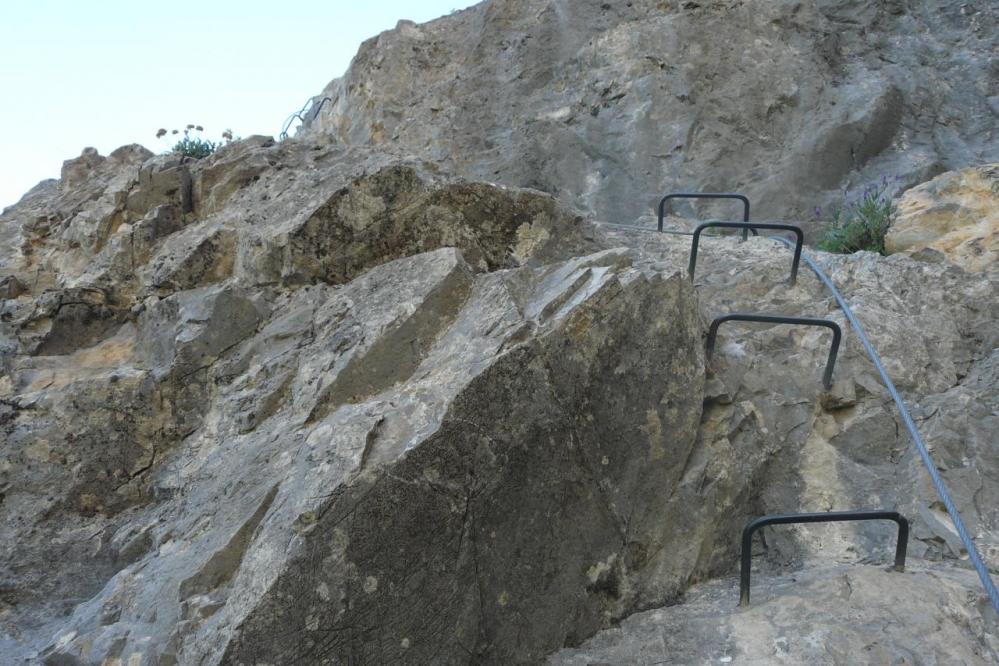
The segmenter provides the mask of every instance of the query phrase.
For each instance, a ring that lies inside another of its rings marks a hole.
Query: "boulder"
[[[204,424],[159,470],[150,492],[161,499],[117,528],[113,544],[148,524],[143,548],[90,601],[80,605],[44,653],[50,662],[72,657],[227,662],[315,660],[379,662],[393,659],[462,662],[472,654],[487,663],[536,660],[565,642],[579,641],[644,602],[663,601],[694,574],[748,478],[700,490],[683,479],[697,442],[702,380],[701,323],[689,285],[678,275],[667,277],[630,268],[626,256],[614,250],[558,264],[493,272],[479,277],[454,249],[443,249],[383,264],[338,289],[323,285],[299,290],[275,306],[266,323],[209,369]],[[698,492],[713,496],[703,522],[681,517]],[[220,330],[191,311],[201,330]],[[150,335],[165,328],[149,314]]]

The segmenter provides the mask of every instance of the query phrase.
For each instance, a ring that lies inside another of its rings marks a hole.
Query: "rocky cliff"
[[[641,195],[647,205],[670,179],[597,180],[590,196],[567,181],[523,181],[561,160],[589,175],[596,144],[608,155],[625,139],[639,118],[638,88],[652,86],[698,112],[670,106],[675,120],[735,131],[739,115],[704,121],[722,97],[747,95],[763,85],[722,85],[749,67],[731,55],[750,42],[782,61],[752,70],[763,79],[796,59],[777,36],[829,28],[844,78],[826,92],[844,112],[868,113],[856,98],[836,98],[879,48],[874,34],[949,16],[933,40],[964,39],[967,50],[912,66],[921,51],[905,40],[881,73],[947,71],[990,40],[991,7],[951,13],[946,4],[849,3],[557,3],[494,1],[424,26],[404,25],[366,45],[337,89],[348,91],[297,138],[249,137],[198,161],[127,146],[105,157],[89,149],[0,215],[0,648],[5,663],[88,664],[485,663],[943,662],[992,663],[999,657],[995,619],[877,374],[848,330],[829,391],[819,381],[829,334],[796,327],[731,324],[708,359],[702,336],[716,314],[749,310],[845,320],[825,289],[810,272],[788,285],[789,252],[772,240],[705,237],[694,281],[685,272],[690,238],[604,224],[590,214]],[[958,254],[915,249],[892,257],[817,255],[846,294],[908,401],[988,565],[999,569],[999,307],[996,270],[957,266]],[[770,530],[755,559],[754,606],[738,613],[734,581],[740,528],[758,514],[866,508],[895,508],[914,521],[906,573],[884,571],[893,542],[881,525],[830,525]],[[601,68],[581,65],[583,56],[604,59],[621,88],[595,107],[534,123],[534,135],[518,125],[544,95],[580,95]],[[488,88],[487,69],[512,87],[497,87],[512,115],[459,111],[457,101],[475,102],[474,90],[407,76],[420,61],[420,77],[444,75]],[[754,154],[788,190],[781,207],[819,191],[789,180],[812,153],[785,145]],[[680,59],[679,27],[732,35]],[[891,144],[863,159],[916,165],[926,146]],[[922,100],[900,83],[889,95],[914,114]],[[696,163],[706,179],[730,173],[705,152]],[[392,76],[410,82],[411,101],[395,107]],[[640,72],[658,27],[652,79]],[[780,141],[808,141],[801,127],[785,125]],[[523,150],[528,146],[550,160],[534,171]],[[832,31],[875,16],[883,27]],[[589,148],[563,142],[590,126]],[[940,143],[939,160],[972,160]],[[497,171],[490,154],[529,171]],[[949,83],[960,90],[976,70],[961,70]],[[780,75],[799,86],[813,85],[795,69]],[[615,169],[645,168],[623,152]]]
[[[759,219],[796,217],[811,221],[814,208],[842,202],[841,188],[896,176],[901,190],[942,172],[999,160],[999,59],[999,8],[992,2],[967,3],[954,0],[635,0],[627,3],[592,0],[492,0],[424,25],[405,23],[365,43],[346,74],[330,83],[315,99],[326,100],[310,127],[346,146],[375,146],[423,154],[462,176],[546,190],[606,221],[628,223],[650,212],[663,191],[741,191],[751,196]],[[732,215],[728,207],[702,206],[702,212]]]

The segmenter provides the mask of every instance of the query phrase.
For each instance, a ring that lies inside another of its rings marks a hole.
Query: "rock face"
[[[240,621],[237,634],[225,652],[223,663],[286,662],[300,660],[462,663],[470,653],[491,664],[535,660],[566,640],[574,641],[631,608],[646,576],[666,562],[660,549],[672,547],[676,535],[657,516],[680,502],[678,463],[693,448],[700,406],[699,317],[680,275],[663,282],[602,266],[613,255],[583,259],[536,275],[503,272],[471,288],[463,265],[449,266],[451,287],[435,286],[428,297],[448,303],[441,288],[458,291],[465,308],[420,306],[425,350],[423,358],[406,359],[394,337],[409,340],[413,333],[392,332],[347,363],[321,393],[323,402],[310,408],[301,463],[317,481],[299,494],[323,494],[290,512],[274,542],[284,544],[297,531],[299,541],[262,599]],[[620,394],[600,378],[615,372],[634,389]],[[679,307],[680,317],[644,317],[664,302]],[[643,354],[637,339],[659,340]],[[206,633],[206,645],[219,644],[216,632]],[[649,386],[672,386],[668,393],[644,390]],[[273,555],[258,564],[274,571]],[[395,291],[397,280],[389,278],[383,288]],[[246,577],[258,586],[261,570]],[[453,251],[440,251],[452,263]]]
[[[379,660],[415,655],[460,661],[470,650],[486,661],[537,659],[566,641],[576,642],[641,603],[674,594],[699,562],[674,567],[666,557],[678,532],[656,516],[687,500],[679,465],[695,445],[703,379],[699,316],[691,289],[679,275],[630,268],[627,252],[601,252],[580,219],[542,194],[420,176],[420,168],[401,164],[348,178],[339,159],[325,173],[327,195],[303,203],[293,188],[314,189],[312,176],[289,184],[277,168],[267,168],[229,194],[229,204],[214,212],[196,204],[219,196],[186,197],[245,172],[241,165],[320,158],[309,144],[278,146],[263,140],[200,164],[163,158],[113,164],[91,151],[67,166],[66,183],[5,212],[4,223],[34,243],[8,248],[9,298],[4,302],[3,463],[5,654],[40,655],[50,663],[140,658],[149,663],[307,658]],[[262,205],[276,186],[285,191],[281,204]],[[79,182],[92,188],[83,209],[77,207]],[[659,581],[660,568],[676,569],[676,581]],[[709,541],[715,526],[688,526]],[[623,393],[604,376],[616,376],[632,388]]]
[[[545,195],[431,176],[417,164],[379,167],[377,158],[323,154],[310,143],[252,143],[199,163],[160,158],[116,164],[89,152],[66,168],[73,178],[4,212],[9,237],[32,235],[33,243],[10,247],[4,259],[12,287],[3,307],[3,479],[4,653],[49,663],[137,660],[141,663],[244,663],[298,659],[359,660],[528,661],[586,637],[636,608],[664,602],[717,565],[715,541],[744,517],[733,503],[754,479],[751,473],[704,487],[687,478],[686,462],[696,456],[703,393],[702,324],[693,291],[676,271],[633,265],[628,250],[603,249],[598,233]],[[205,178],[230,183],[244,166],[275,162],[229,194],[228,204],[213,212],[183,191],[206,192]],[[752,473],[764,461],[742,436],[730,449]],[[314,177],[298,160],[324,161],[318,197]],[[92,188],[79,208],[79,182]]]
[[[999,43],[999,11],[994,4],[948,1],[859,3],[852,0],[716,0],[709,2],[653,0],[613,3],[590,0],[491,0],[424,25],[404,22],[364,44],[345,76],[329,84],[316,99],[328,99],[310,128],[349,146],[374,146],[426,155],[460,175],[549,191],[609,222],[629,222],[652,211],[663,191],[742,191],[753,198],[757,219],[784,217],[812,218],[813,207],[842,204],[841,187],[898,174],[902,189],[941,172],[999,159],[999,93],[990,82],[997,81],[993,54]],[[729,204],[705,204],[697,209],[716,215],[733,215]]]
[[[992,627],[969,608],[966,588],[975,585],[972,574],[928,568],[900,574],[868,566],[837,567],[757,581],[757,586],[774,597],[761,599],[745,610],[736,610],[731,600],[739,598],[734,581],[718,581],[694,587],[683,605],[641,613],[629,618],[618,628],[604,632],[577,649],[561,651],[548,660],[549,665],[567,666],[643,664],[857,664],[914,663],[937,664],[987,664],[999,659],[999,645]]]
[[[806,270],[789,286],[790,253],[771,239],[703,238],[695,281],[685,276],[690,238],[593,222],[570,204],[605,210],[657,194],[664,171],[639,157],[679,132],[698,150],[661,162],[727,179],[747,167],[728,158],[729,145],[771,170],[752,177],[760,194],[782,186],[803,197],[868,168],[964,159],[973,149],[942,129],[943,119],[978,128],[977,50],[993,41],[990,6],[952,13],[949,4],[766,3],[571,3],[491,2],[423,27],[405,24],[365,46],[318,125],[291,141],[251,136],[198,161],[127,146],[105,157],[89,149],[0,215],[0,650],[4,663],[157,665],[325,663],[690,663],[727,659],[831,663],[931,659],[991,664],[996,658],[994,619],[966,563],[962,548],[869,362],[824,287]],[[857,312],[913,413],[989,566],[999,569],[999,402],[999,306],[995,270],[968,271],[929,252],[817,256]],[[825,525],[772,530],[754,560],[757,606],[735,615],[732,582],[742,525],[760,514],[893,507],[913,520],[907,574],[878,571],[893,547],[879,525]],[[734,310],[832,318],[846,331],[830,392],[820,382],[829,333],[797,327],[726,324],[709,359],[702,342],[708,320]],[[894,28],[943,21],[917,46],[903,38],[895,61],[875,65],[884,37],[848,26],[861,19]],[[757,127],[770,91],[786,91],[767,116],[774,136],[812,149],[785,151],[775,139],[728,143]],[[922,117],[937,94],[901,74],[945,72],[955,100]],[[450,170],[557,190],[564,201],[538,191],[455,177]],[[393,81],[413,86],[405,115],[388,96]],[[747,59],[774,60],[783,88]],[[700,49],[691,63],[654,55]],[[491,82],[510,108],[482,97]],[[982,131],[973,150],[989,150],[994,136]],[[836,87],[809,78],[820,64]],[[443,103],[458,98],[479,106],[476,112]],[[719,115],[737,97],[744,110]]]
[[[162,379],[187,377],[192,396],[178,395],[176,411],[203,423],[148,483],[156,503],[138,501],[124,535],[109,536],[109,550],[137,551],[98,594],[74,613],[66,627],[71,638],[46,654],[125,659],[137,651],[160,660],[282,663],[313,659],[376,662],[398,659],[460,661],[468,649],[489,662],[535,659],[569,640],[577,640],[633,607],[643,578],[668,562],[661,554],[677,535],[657,517],[678,501],[679,464],[694,446],[701,401],[700,322],[690,288],[679,275],[665,279],[626,268],[626,257],[612,251],[538,269],[503,271],[479,279],[454,249],[442,249],[382,265],[338,290],[328,286],[304,288],[272,304],[269,319],[247,298],[226,290],[183,292],[163,300],[139,317],[135,363],[147,362]],[[634,388],[623,393],[600,378],[612,372]],[[208,388],[198,391],[199,372]]]
[[[962,547],[909,441],[904,427],[857,338],[821,283],[804,268],[795,287],[787,286],[791,253],[772,241],[755,237],[744,243],[714,237],[701,244],[695,284],[705,317],[736,311],[766,312],[832,319],[844,329],[831,392],[822,393],[820,379],[829,348],[829,332],[817,329],[732,323],[723,326],[708,371],[702,438],[715,418],[723,423],[735,412],[751,410],[759,420],[758,446],[773,446],[766,480],[754,507],[760,514],[894,507],[914,521],[910,554],[932,560],[962,556]],[[846,296],[905,399],[980,550],[993,566],[999,566],[999,522],[994,511],[992,478],[999,474],[999,455],[994,438],[999,334],[995,276],[968,273],[947,262],[916,261],[900,254],[883,259],[869,252],[843,256],[818,253],[823,267]],[[774,563],[802,562],[811,557],[853,558],[884,540],[878,526],[797,527],[783,532],[798,534],[792,547],[782,535],[770,540]],[[630,246],[642,262],[671,267],[687,262],[689,240],[645,231],[609,230],[607,242]]]
[[[899,215],[886,237],[886,248],[891,252],[916,252],[929,248],[943,253],[947,259],[970,271],[995,271],[999,265],[999,164],[992,164],[943,174],[906,192],[898,203]]]
[[[848,334],[830,394],[817,381],[828,343],[818,331],[773,328],[726,328],[707,368],[700,343],[707,317],[745,308],[838,318],[833,305],[810,274],[787,287],[788,254],[767,240],[705,239],[694,288],[677,270],[687,262],[688,238],[588,224],[542,194],[450,179],[417,164],[383,164],[378,156],[298,141],[275,144],[262,139],[202,162],[174,164],[162,157],[116,166],[86,154],[90,201],[149,201],[153,208],[138,220],[114,206],[78,209],[72,185],[38,192],[3,216],[12,233],[35,238],[6,256],[14,290],[3,305],[3,406],[4,653],[44,663],[139,663],[534,662],[642,609],[677,601],[694,582],[732,571],[740,526],[759,513],[896,506],[915,521],[910,554],[952,568],[961,550],[855,341]],[[999,556],[993,482],[999,462],[994,444],[996,312],[994,279],[940,263],[860,255],[822,259],[849,295],[898,383],[911,396],[963,512],[991,562]],[[761,575],[887,553],[883,535],[872,527],[786,530],[771,537]],[[232,182],[247,164],[269,164],[210,208],[185,209],[178,183]],[[83,226],[112,229],[102,243],[67,243]],[[124,254],[147,223],[146,250]],[[188,177],[146,177],[183,167]],[[59,223],[30,230],[42,217]],[[117,227],[98,215],[123,217]]]

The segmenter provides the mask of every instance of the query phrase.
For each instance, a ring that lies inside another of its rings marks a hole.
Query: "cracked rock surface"
[[[66,250],[94,253],[90,262],[57,262],[65,235],[75,233],[73,189],[40,190],[3,216],[21,234],[41,213],[63,221],[4,259],[21,286],[3,305],[3,599],[4,653],[47,663],[228,663],[343,662],[534,663],[644,609],[678,603],[696,582],[732,573],[741,525],[761,513],[895,507],[914,521],[911,576],[918,588],[932,566],[965,596],[969,622],[983,622],[980,593],[962,569],[964,556],[866,358],[847,329],[831,392],[818,382],[829,334],[777,326],[732,325],[722,330],[713,357],[705,362],[702,335],[714,314],[746,309],[842,319],[818,281],[803,269],[797,285],[787,285],[790,253],[768,239],[705,238],[693,286],[684,274],[689,239],[588,223],[541,194],[453,180],[413,163],[375,164],[370,173],[356,172],[336,149],[259,141],[242,153],[184,165],[196,187],[206,169],[225,181],[222,164],[307,159],[331,150],[321,174],[282,182],[284,169],[264,170],[233,193],[222,209],[149,213],[174,222],[153,235],[131,273],[116,262],[133,223],[120,223],[103,243]],[[943,262],[861,255],[819,258],[848,296],[915,412],[986,558],[996,563],[994,403],[997,317],[993,279]],[[891,546],[873,525],[791,528],[774,532],[755,560],[761,579],[884,561]],[[150,182],[102,172],[100,160],[86,168],[126,195],[90,194],[91,200],[158,200]],[[223,227],[230,241],[212,250],[215,269],[203,270],[204,243]],[[169,265],[190,281],[160,280],[152,267]],[[117,168],[150,173],[163,157]],[[290,193],[285,204],[268,203],[276,186]]]
[[[996,271],[999,255],[999,164],[987,164],[941,175],[906,192],[898,203],[899,215],[886,236],[886,247],[891,252],[921,253],[925,256],[933,257],[933,252],[941,253],[950,261],[972,271]]]
[[[706,318],[737,310],[833,319],[844,329],[832,390],[823,392],[820,380],[830,342],[827,331],[778,325],[733,323],[722,326],[713,357],[708,361],[704,412],[699,433],[707,479],[742,471],[720,461],[730,438],[714,430],[737,414],[752,412],[758,424],[751,438],[768,453],[748,501],[755,515],[886,508],[898,510],[912,522],[908,574],[896,576],[860,565],[890,563],[894,542],[877,522],[767,528],[767,548],[754,550],[754,564],[770,599],[758,609],[737,612],[738,592],[732,581],[697,586],[667,609],[637,616],[578,647],[551,657],[558,664],[754,663],[952,663],[989,664],[997,658],[995,618],[960,541],[887,394],[857,338],[826,290],[811,272],[803,268],[796,285],[788,285],[792,253],[773,240],[752,237],[745,243],[733,237],[703,240],[694,286]],[[867,253],[844,256],[816,253],[817,260],[846,296],[906,401],[964,520],[992,572],[999,568],[999,531],[992,498],[999,473],[999,447],[995,435],[999,306],[994,277],[965,271],[943,260],[920,261],[901,255],[885,258]],[[670,266],[686,262],[689,238],[605,226],[606,242],[632,247],[637,265]],[[720,540],[728,546],[728,573],[737,568],[739,534],[735,530]],[[855,583],[867,591],[853,599],[841,589]]]

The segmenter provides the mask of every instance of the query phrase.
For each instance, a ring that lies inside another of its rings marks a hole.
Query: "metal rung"
[[[793,225],[778,223],[756,223],[750,224],[746,222],[741,223],[727,222],[706,222],[699,225],[694,231],[688,267],[688,274],[693,282],[700,236],[704,229],[717,227],[726,228],[739,228],[752,230],[755,235],[756,229],[789,231],[795,234],[797,239],[792,262],[790,284],[795,285],[802,251],[804,235],[801,228]]]
[[[729,321],[741,321],[826,327],[832,330],[833,338],[823,377],[823,386],[828,391],[832,385],[832,376],[842,335],[839,325],[830,320],[798,317],[790,317],[775,315],[740,313],[731,313],[714,318],[710,326],[706,344],[706,355],[709,359],[713,352],[718,329],[722,323]]]
[[[682,198],[703,199],[734,199],[742,201],[743,205],[743,222],[749,222],[750,218],[750,203],[748,198],[744,195],[736,193],[667,193],[660,201],[658,208],[658,231],[663,232],[664,221],[667,203],[672,199]],[[748,231],[752,231],[754,235],[759,235],[754,228],[743,228],[743,240],[748,239]]]
[[[876,510],[874,511],[852,511],[763,516],[752,521],[745,526],[742,535],[740,578],[740,606],[748,606],[750,602],[751,552],[753,534],[761,528],[768,525],[783,524],[883,520],[891,520],[898,524],[898,538],[895,557],[894,570],[904,571],[908,539],[909,525],[908,520],[896,511]]]

